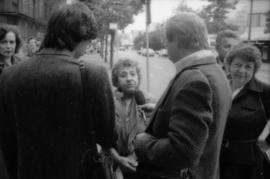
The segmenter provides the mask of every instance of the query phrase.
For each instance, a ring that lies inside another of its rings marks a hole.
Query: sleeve
[[[136,149],[136,153],[140,160],[162,166],[167,165],[164,167],[182,167],[184,168],[196,165],[199,161],[207,141],[209,133],[209,126],[212,122],[213,118],[212,103],[212,92],[207,79],[204,76],[203,78],[186,83],[182,89],[178,90],[172,102],[171,111],[169,122],[168,137],[166,138],[158,139],[150,135],[147,135],[144,140],[142,140]]]
[[[107,148],[109,148],[115,146],[116,142],[116,134],[114,129],[115,127],[115,110],[113,97],[112,90],[107,71],[103,68],[100,68],[97,76],[95,80],[96,82],[94,86],[92,87],[94,87],[96,92],[94,96],[94,106],[93,115],[95,119],[95,124],[97,143],[99,143],[102,147]]]

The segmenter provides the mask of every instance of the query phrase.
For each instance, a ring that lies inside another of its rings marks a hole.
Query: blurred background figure
[[[27,43],[26,47],[27,49],[26,54],[27,58],[29,58],[33,56],[38,50],[37,41],[35,37],[31,37],[27,39]]]
[[[42,40],[40,39],[36,39],[36,47],[38,52],[41,46]]]
[[[17,56],[14,54],[18,53],[22,42],[19,34],[16,29],[13,28],[9,26],[2,26],[1,24],[0,29],[0,75],[4,67],[9,67],[21,61],[21,59]]]
[[[232,93],[233,102],[229,114],[225,130],[221,154],[221,179],[265,179],[263,168],[264,158],[257,144],[257,139],[270,117],[270,86],[258,81],[255,77],[255,75],[259,69],[261,64],[261,53],[256,47],[249,44],[239,43],[230,50],[226,56],[225,61],[227,66]]]
[[[116,172],[117,179],[123,178],[127,179],[131,179],[136,178],[135,173],[137,164],[137,160],[134,152],[133,141],[136,135],[144,131],[148,123],[147,119],[144,112],[138,105],[143,105],[146,101],[143,93],[139,89],[140,84],[141,80],[141,71],[138,65],[138,63],[129,59],[120,59],[114,66],[112,70],[112,84],[116,87],[115,94],[115,101],[116,121],[115,126],[116,132],[118,137],[116,150],[114,149],[111,150],[112,155],[118,166]]]
[[[216,39],[216,49],[218,54],[217,61],[225,71],[224,59],[226,55],[230,49],[232,47],[238,43],[239,41],[238,35],[234,32],[230,30],[225,30],[218,33]]]

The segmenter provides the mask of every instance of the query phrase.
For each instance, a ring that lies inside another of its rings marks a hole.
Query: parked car
[[[158,51],[159,56],[166,57],[168,56],[167,49],[162,49]]]
[[[125,51],[127,49],[124,47],[119,47],[119,51]]]
[[[154,50],[149,48],[148,51],[148,53],[149,57],[153,57],[155,55],[155,51]],[[146,56],[147,56],[147,49],[141,49],[141,55]]]

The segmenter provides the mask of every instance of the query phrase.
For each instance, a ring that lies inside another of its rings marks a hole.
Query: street
[[[175,68],[172,62],[167,59],[169,58],[164,57],[160,57],[157,55],[153,56],[155,57],[149,57],[149,77],[150,87],[149,91],[154,97],[159,98],[163,92],[166,88],[170,80],[171,80],[175,73]],[[134,60],[138,62],[142,72],[142,76],[141,87],[142,90],[147,91],[147,84],[146,65],[147,61],[145,56],[139,55],[136,51],[132,50],[127,50],[125,51],[115,51],[114,58],[114,63],[119,59],[124,58],[128,58]],[[256,75],[257,78],[262,81],[266,83],[270,84],[270,64],[263,63],[259,71]],[[98,58],[97,63],[100,63],[104,65],[104,61],[100,58],[98,54],[94,55],[86,55],[82,58],[89,59],[93,59],[91,60]],[[88,57],[91,56],[93,57]]]

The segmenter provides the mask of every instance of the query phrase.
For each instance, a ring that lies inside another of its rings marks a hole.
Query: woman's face
[[[123,93],[127,93],[129,94],[135,92],[135,90],[137,90],[139,83],[139,78],[135,67],[122,67],[124,68],[120,68],[118,75],[118,86],[122,91]]]
[[[237,57],[235,57],[232,62],[229,68],[230,73],[233,81],[236,85],[237,84],[242,87],[250,81],[254,74],[255,67],[254,62],[252,62],[246,61],[241,58]]]
[[[16,44],[16,37],[14,33],[12,32],[8,32],[4,38],[0,42],[0,53],[2,56],[9,57],[13,56],[15,52]]]

